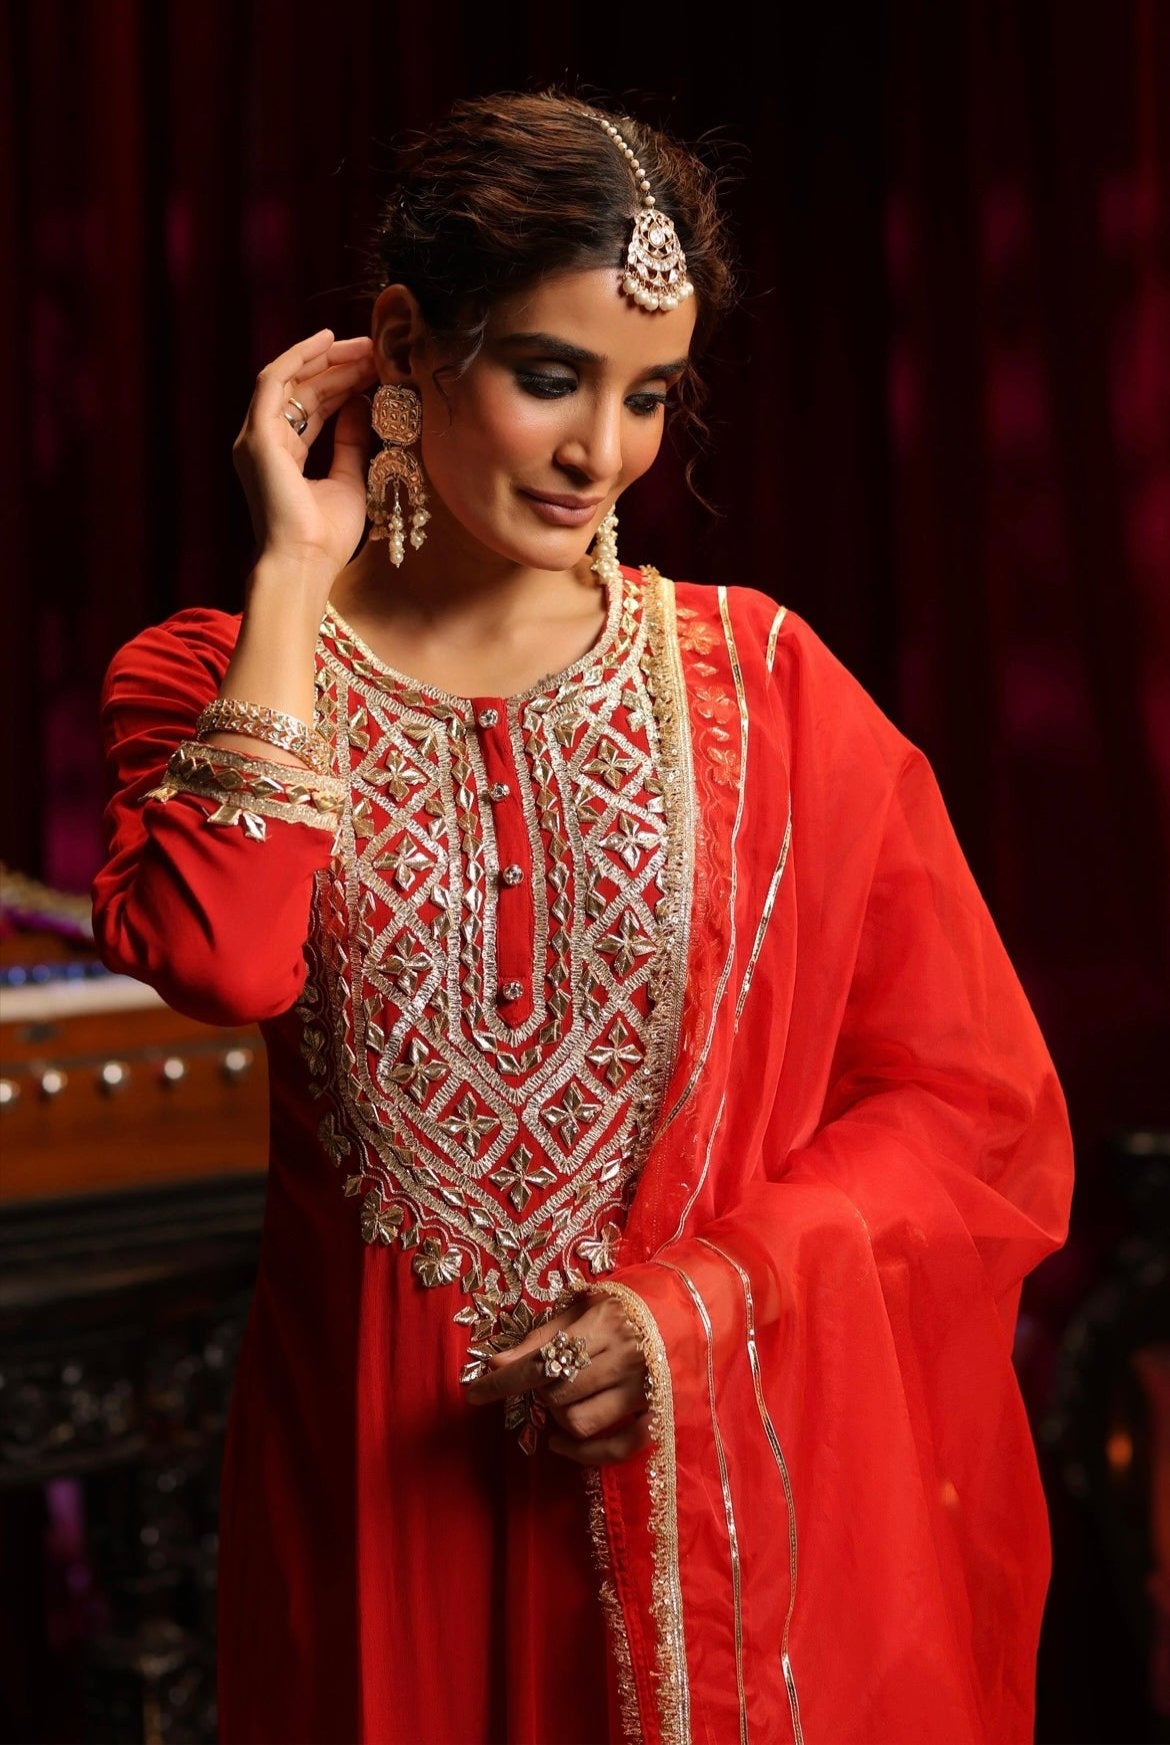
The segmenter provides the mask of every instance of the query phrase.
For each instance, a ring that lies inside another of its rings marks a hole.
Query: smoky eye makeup
[[[539,398],[558,398],[574,391],[578,385],[576,376],[566,372],[562,369],[554,370],[531,368],[516,368],[514,373],[517,383],[527,392]]]

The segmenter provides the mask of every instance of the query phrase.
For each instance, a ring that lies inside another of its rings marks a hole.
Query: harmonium
[[[0,1595],[0,1646],[8,1738],[191,1742],[216,1739],[213,1644],[216,1493],[227,1402],[254,1281],[265,1190],[267,1091],[263,1044],[257,1028],[219,1029],[179,1015],[149,987],[103,968],[94,948],[87,898],[64,895],[0,867],[0,1532],[7,1577]]]

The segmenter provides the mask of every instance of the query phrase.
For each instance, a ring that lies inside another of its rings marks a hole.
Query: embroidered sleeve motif
[[[168,762],[163,781],[143,796],[166,802],[178,791],[216,800],[218,806],[207,818],[208,825],[241,825],[248,835],[260,841],[266,838],[266,818],[275,818],[336,832],[347,799],[344,784],[337,778],[238,753],[192,740],[179,744]]]

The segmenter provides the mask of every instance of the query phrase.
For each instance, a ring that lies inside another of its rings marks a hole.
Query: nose
[[[622,471],[622,402],[607,395],[590,396],[580,394],[574,397],[574,418],[558,445],[555,456],[557,463],[567,471],[583,476],[591,482],[611,484],[617,481]]]

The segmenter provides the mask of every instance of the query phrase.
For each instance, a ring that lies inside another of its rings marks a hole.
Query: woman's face
[[[494,305],[482,348],[464,374],[431,375],[444,356],[426,341],[412,353],[412,380],[423,398],[421,457],[434,496],[432,530],[450,517],[460,538],[520,566],[551,571],[566,570],[582,558],[600,521],[621,493],[651,466],[662,440],[667,395],[684,371],[695,321],[694,299],[666,312],[646,312],[619,292],[612,268],[568,271]]]

